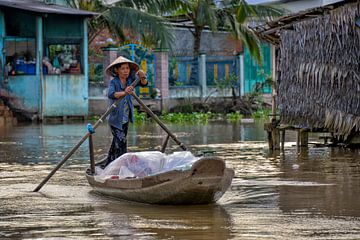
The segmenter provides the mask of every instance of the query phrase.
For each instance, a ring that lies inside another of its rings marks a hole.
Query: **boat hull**
[[[176,205],[199,204],[206,204],[213,203],[220,199],[229,187],[235,172],[232,169],[226,168],[223,160],[219,158],[202,158],[194,164],[190,170],[184,171],[173,171],[162,173],[156,175],[143,178],[129,179],[113,179],[101,180],[91,174],[86,174],[89,184],[99,193],[126,200],[131,201],[153,204],[169,204]]]

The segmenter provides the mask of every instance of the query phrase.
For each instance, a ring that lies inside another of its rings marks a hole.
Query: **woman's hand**
[[[127,86],[124,91],[117,92],[116,91],[114,95],[116,98],[120,98],[125,96],[128,95],[132,94],[132,93],[134,89],[132,86]]]
[[[146,78],[145,73],[143,70],[139,70],[137,73],[138,77],[142,80],[142,79]]]
[[[125,89],[125,94],[128,95],[132,94],[132,93],[134,89],[132,86],[127,86]]]
[[[145,72],[142,70],[140,70],[136,73],[140,79],[141,83],[141,84],[146,85],[147,83]]]

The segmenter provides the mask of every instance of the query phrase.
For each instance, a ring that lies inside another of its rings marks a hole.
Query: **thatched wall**
[[[278,83],[277,87],[278,101],[282,123],[300,126],[306,128],[325,128],[339,136],[347,137],[351,132],[360,131],[360,28],[356,26],[355,22],[360,16],[360,1],[337,8],[324,16],[296,23],[293,30],[282,30],[280,34],[280,52],[278,62]]]

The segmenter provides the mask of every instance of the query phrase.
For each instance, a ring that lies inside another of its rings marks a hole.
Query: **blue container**
[[[27,70],[26,64],[22,63],[17,63],[15,66],[16,75],[17,74],[26,74]]]
[[[17,74],[22,75],[20,74],[27,75],[35,75],[36,73],[36,64],[34,63],[27,64],[23,63],[19,62],[21,63],[17,63],[15,67],[16,73]]]
[[[26,68],[26,74],[29,75],[35,75],[36,73],[36,64],[32,63],[30,64],[25,64],[27,65]]]

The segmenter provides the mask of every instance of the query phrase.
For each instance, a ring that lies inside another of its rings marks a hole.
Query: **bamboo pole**
[[[93,139],[92,134],[90,134],[89,139],[89,149],[90,161],[90,165],[91,173],[94,174],[95,172],[95,163],[94,154]]]

